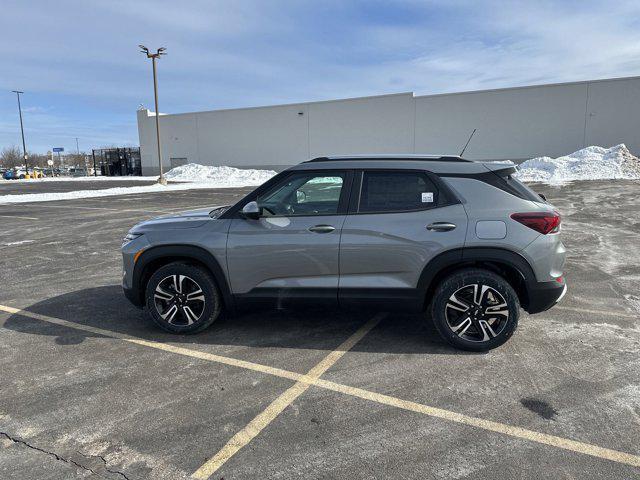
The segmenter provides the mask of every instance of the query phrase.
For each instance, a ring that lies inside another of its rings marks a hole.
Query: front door
[[[235,296],[249,298],[272,298],[280,300],[298,296],[315,296],[322,299],[337,300],[337,292],[339,272],[339,242],[350,189],[351,171],[322,171],[304,172],[296,171],[286,177],[255,199],[262,211],[260,219],[233,218],[229,231],[227,249],[227,261],[231,287]]]

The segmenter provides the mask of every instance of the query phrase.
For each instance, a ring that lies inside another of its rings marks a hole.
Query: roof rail
[[[468,160],[457,156],[431,156],[409,155],[365,155],[363,156],[356,155],[352,156],[330,156],[318,157],[308,160],[303,163],[327,162],[332,161],[370,161],[374,160],[393,161],[425,161],[464,162],[472,162],[472,160]]]

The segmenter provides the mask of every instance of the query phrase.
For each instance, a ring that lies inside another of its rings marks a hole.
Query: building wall
[[[415,96],[411,93],[287,105],[166,115],[160,117],[164,169],[170,168],[171,158],[209,165],[228,165],[249,168],[282,168],[312,157],[335,154],[376,153],[415,153],[458,154],[473,130],[477,130],[465,154],[466,158],[483,160],[510,159],[518,161],[541,155],[559,156],[589,145],[609,146],[625,142],[632,152],[640,153],[640,77],[628,78],[425,96]],[[144,175],[158,174],[154,112],[138,110],[138,124]]]
[[[586,144],[606,146],[624,143],[636,155],[640,155],[640,77],[623,79],[604,82],[590,82],[588,86],[588,94],[585,125]]]
[[[421,153],[433,149],[439,152],[460,152],[474,128],[476,132],[464,155],[471,159],[523,159],[543,155],[557,156],[575,151],[583,145],[584,118],[586,85],[580,84],[490,91],[420,97],[416,97],[416,151]]]
[[[413,93],[400,94],[338,101],[322,102],[309,104],[309,135],[310,149],[308,157],[313,157],[336,154],[383,153],[412,152],[413,146],[413,124],[414,120],[413,103]]]

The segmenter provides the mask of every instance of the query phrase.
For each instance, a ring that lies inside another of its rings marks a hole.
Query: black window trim
[[[257,199],[261,195],[269,190],[282,181],[285,181],[290,177],[303,174],[316,175],[320,174],[328,176],[332,174],[337,174],[344,175],[344,180],[339,199],[337,211],[334,213],[325,213],[314,215],[302,214],[304,215],[272,215],[263,218],[287,218],[320,217],[327,216],[346,215],[348,211],[349,201],[351,195],[354,169],[341,169],[289,170],[281,172],[251,192],[238,202],[227,210],[219,219],[244,219],[239,213],[246,204]]]
[[[356,169],[352,186],[351,199],[349,206],[348,215],[374,215],[387,214],[410,213],[432,210],[454,205],[461,204],[461,201],[449,186],[437,175],[430,171],[422,169],[413,169],[382,167],[370,167],[372,168]],[[388,210],[365,212],[359,212],[364,172],[384,172],[401,173],[405,172],[418,173],[426,175],[438,189],[438,193],[446,196],[447,201],[443,204],[431,206],[427,206],[423,208],[406,210]]]
[[[504,177],[514,175],[518,170],[514,167],[509,167],[498,170],[490,170],[480,173],[445,173],[439,174],[439,177],[446,178],[468,178],[480,181],[503,191],[523,200],[537,202],[541,202],[543,198],[539,198],[538,194],[529,187],[527,187],[529,191],[527,195],[524,194],[507,182],[507,181]],[[529,198],[529,192],[532,195]]]

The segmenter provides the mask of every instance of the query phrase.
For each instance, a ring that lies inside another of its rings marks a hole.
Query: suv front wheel
[[[440,284],[436,291],[431,304],[430,312],[436,328],[443,339],[456,348],[473,351],[486,351],[500,346],[510,338],[516,329],[519,315],[519,300],[513,288],[504,278],[490,271],[481,269],[467,269],[453,273]]]
[[[219,316],[221,311],[221,301],[219,292],[214,280],[208,272],[200,267],[183,263],[171,263],[160,268],[152,275],[147,284],[145,294],[145,310],[154,322],[164,330],[174,333],[195,333],[203,330],[213,323]]]

